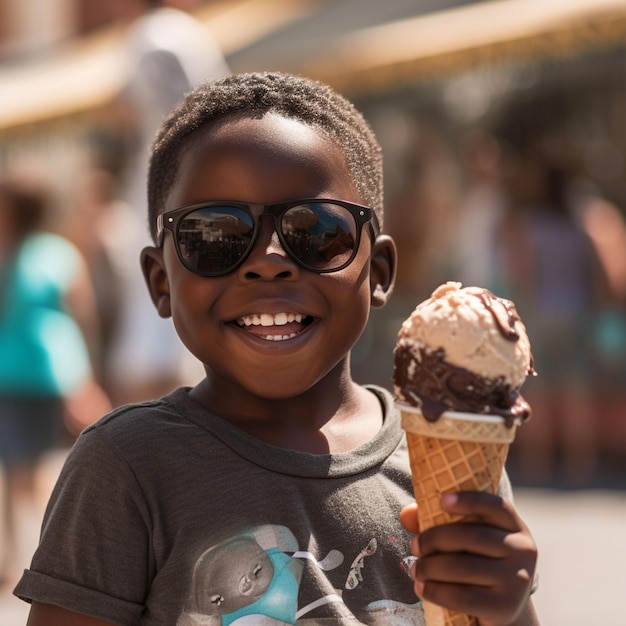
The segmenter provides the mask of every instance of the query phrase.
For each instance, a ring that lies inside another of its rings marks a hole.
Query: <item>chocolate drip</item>
[[[501,334],[506,339],[514,342],[519,340],[520,336],[515,327],[517,322],[521,321],[513,302],[502,298],[497,298],[493,293],[485,289],[476,294],[483,304],[492,315]]]
[[[482,303],[491,314],[501,335],[508,341],[516,342],[521,338],[516,328],[517,322],[521,323],[521,319],[518,314],[515,306],[513,302],[509,300],[495,296],[492,292],[486,289],[481,289],[473,295],[479,298]],[[536,375],[534,368],[534,358],[531,353],[528,375]]]
[[[465,369],[446,362],[444,349],[432,351],[424,349],[415,349],[407,342],[398,345],[395,351],[394,384],[400,391],[404,400],[410,404],[420,408],[425,418],[430,421],[435,421],[447,410],[486,414],[498,415],[504,418],[507,426],[511,427],[516,419],[527,420],[530,416],[530,407],[517,390],[513,389],[500,378],[494,380],[479,376]]]

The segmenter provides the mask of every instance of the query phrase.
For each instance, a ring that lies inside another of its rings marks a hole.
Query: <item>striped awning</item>
[[[596,49],[626,45],[626,0],[497,0],[382,25],[358,32],[348,33],[333,45],[324,47],[323,55],[313,59],[303,71],[349,93],[373,91],[488,65],[566,56]]]

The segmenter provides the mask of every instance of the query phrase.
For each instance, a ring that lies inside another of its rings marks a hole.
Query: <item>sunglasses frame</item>
[[[159,247],[163,245],[165,230],[171,231],[177,255],[183,266],[196,275],[211,277],[223,276],[237,269],[249,255],[253,248],[259,233],[260,216],[268,214],[274,216],[277,234],[282,247],[292,260],[301,267],[319,274],[335,272],[345,268],[352,262],[360,246],[361,234],[364,225],[370,222],[374,238],[378,236],[379,229],[375,213],[371,208],[347,201],[325,198],[307,198],[270,204],[249,203],[238,201],[207,201],[187,205],[161,213],[157,216],[156,225],[156,240]],[[213,207],[230,207],[242,210],[251,216],[253,224],[253,230],[249,246],[246,251],[237,262],[227,269],[220,272],[207,273],[190,268],[183,258],[178,241],[177,232],[178,225],[189,214],[200,209]],[[337,268],[327,269],[319,269],[308,265],[294,255],[284,239],[282,230],[279,226],[281,217],[290,209],[301,205],[325,203],[337,205],[347,209],[354,219],[356,224],[355,246],[349,258]]]

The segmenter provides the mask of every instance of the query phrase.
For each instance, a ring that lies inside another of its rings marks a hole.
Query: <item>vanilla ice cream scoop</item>
[[[419,407],[427,419],[434,421],[446,410],[500,415],[508,419],[528,419],[531,409],[520,395],[519,390],[529,374],[534,374],[530,343],[524,326],[512,302],[498,297],[488,290],[477,287],[462,288],[461,283],[449,282],[435,289],[430,298],[419,304],[401,327],[395,352],[394,389],[397,400]]]

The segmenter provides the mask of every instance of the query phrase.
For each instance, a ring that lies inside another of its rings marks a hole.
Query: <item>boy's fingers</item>
[[[494,580],[503,580],[508,574],[508,564],[502,559],[494,559],[480,555],[466,554],[460,560],[457,555],[444,553],[420,559],[415,563],[414,576],[416,581],[432,583],[436,582],[449,584],[470,585],[481,587],[494,587]]]
[[[448,554],[440,554],[418,559],[413,566],[414,590],[419,597],[448,608],[472,615],[480,615],[482,623],[508,624],[527,600],[531,588],[533,563],[527,563],[527,567],[516,558],[498,559],[464,553],[460,559],[458,555]]]
[[[470,516],[474,519],[479,518],[481,522],[511,532],[517,532],[523,529],[524,525],[510,502],[496,495],[482,492],[468,491],[444,495],[441,499],[441,507],[448,512],[466,516]]]
[[[421,533],[418,539],[419,543],[418,549],[422,557],[438,553],[475,553],[494,558],[505,558],[510,551],[509,542],[509,532],[480,523],[460,522],[440,525]]]
[[[442,508],[448,512],[472,517],[473,519],[480,518],[481,522],[512,532],[520,531],[524,526],[511,503],[498,496],[482,492],[472,492],[468,491],[444,495],[441,500]],[[419,525],[417,513],[417,504],[413,503],[405,507],[400,514],[400,520],[405,529],[414,534],[419,533]]]
[[[416,535],[419,531],[419,525],[417,511],[417,503],[412,503],[403,508],[400,513],[400,520],[405,529],[409,532]]]
[[[411,551],[414,556],[419,556],[419,546],[417,534],[419,533],[419,525],[417,513],[418,508],[416,503],[412,503],[400,511],[400,520],[405,529],[410,533],[414,535],[411,539]]]
[[[455,611],[471,615],[480,614],[482,623],[510,623],[509,618],[505,622],[501,616],[505,614],[511,617],[515,616],[518,609],[516,605],[512,607],[509,598],[510,594],[505,589],[495,593],[486,587],[441,582],[416,583],[415,589],[421,591],[420,597],[434,603]]]

